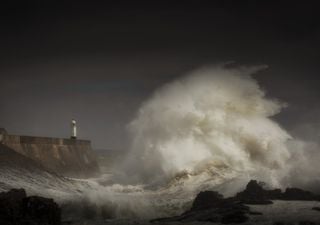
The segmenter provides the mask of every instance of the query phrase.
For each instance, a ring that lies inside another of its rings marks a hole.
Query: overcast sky
[[[214,4],[199,3],[187,4],[182,1],[178,4],[164,2],[156,4],[118,1],[118,3],[105,3],[90,1],[17,1],[1,6],[0,39],[0,127],[6,128],[9,133],[42,136],[70,137],[70,121],[73,117],[78,121],[79,137],[92,140],[93,148],[106,149],[126,149],[126,125],[134,116],[139,106],[156,88],[201,66],[230,61],[234,61],[241,65],[267,64],[269,69],[256,75],[256,77],[269,96],[278,98],[288,103],[289,107],[281,114],[275,118],[286,128],[293,132],[299,131],[299,126],[320,125],[320,108],[319,104],[320,90],[320,21],[318,8],[306,1],[298,3],[264,3],[246,0],[241,1],[218,1]],[[314,126],[308,130],[314,134]]]

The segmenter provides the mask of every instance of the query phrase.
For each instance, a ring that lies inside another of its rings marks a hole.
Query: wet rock
[[[246,215],[249,211],[249,207],[244,205],[240,202],[232,198],[224,199],[222,195],[216,192],[210,191],[205,191],[199,193],[195,199],[191,208],[191,209],[182,214],[183,215],[168,218],[164,218],[152,220],[151,222],[170,222],[179,221],[183,222],[202,221],[220,223],[226,224],[229,223],[241,223],[245,222],[250,218]]]
[[[173,217],[156,219],[150,222],[171,222],[180,221],[184,222],[201,221],[219,223],[227,224],[228,223],[241,223],[245,222],[250,218],[246,215],[263,215],[259,212],[252,212],[246,204],[272,204],[272,200],[318,200],[319,196],[315,195],[310,192],[295,188],[287,188],[284,194],[280,189],[266,190],[263,188],[263,184],[255,180],[251,180],[247,185],[244,191],[240,192],[233,197],[229,198],[223,198],[223,196],[217,192],[211,191],[204,191],[199,193],[196,197],[192,205],[191,209],[183,213],[182,215]],[[277,225],[287,224],[280,221],[273,224]],[[309,224],[308,220],[303,222],[299,224]],[[314,208],[314,210],[320,210],[319,206]]]
[[[255,180],[251,180],[247,185],[245,190],[241,192],[240,192],[234,197],[237,199],[241,201],[246,204],[272,204],[272,200],[295,200],[314,201],[318,201],[320,198],[316,195],[311,192],[307,191],[297,188],[288,188],[283,192],[279,189],[269,190],[265,190],[262,185]]]
[[[0,193],[0,224],[6,224],[1,221],[11,221],[15,218],[19,219],[23,218],[23,211],[21,207],[23,203],[23,201],[26,197],[26,193],[24,189],[13,189],[7,192]]]
[[[234,197],[237,199],[246,204],[272,204],[272,202],[270,199],[272,195],[274,195],[278,194],[278,191],[277,190],[271,191],[267,191],[263,189],[262,185],[261,185],[255,180],[251,180],[247,185],[245,190],[241,192],[240,192]],[[281,194],[281,189],[280,192]]]
[[[13,225],[60,225],[61,221],[60,215],[61,215],[60,209],[56,203],[51,199],[36,196],[28,197],[23,189],[13,189],[8,192],[0,193],[0,224]]]
[[[211,191],[203,191],[198,194],[195,199],[190,210],[192,211],[197,210],[202,210],[210,208],[215,208],[221,204],[225,203],[225,200],[222,195],[217,192]]]
[[[60,209],[56,203],[51,199],[35,196],[31,196],[33,197],[28,197],[23,200],[22,210],[23,210],[24,215],[28,220],[36,222],[35,224],[49,224],[56,225],[60,224],[60,220],[61,220],[60,216],[61,214]]]
[[[310,201],[314,200],[315,201],[319,199],[319,197],[311,192],[307,191],[297,188],[287,188],[283,194],[282,193],[281,199],[284,200],[301,200]]]
[[[312,210],[319,211],[320,211],[320,207],[313,207]]]
[[[240,211],[236,211],[238,212],[233,212],[230,214],[228,214],[223,217],[222,218],[221,223],[225,224],[234,223],[243,223],[247,221],[248,219],[248,218],[245,214]]]

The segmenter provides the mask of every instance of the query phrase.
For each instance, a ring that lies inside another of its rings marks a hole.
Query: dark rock
[[[282,193],[281,199],[284,200],[304,200],[308,201],[317,200],[319,199],[318,196],[317,196],[311,192],[307,191],[297,188],[287,188],[283,194]]]
[[[312,210],[320,211],[320,207],[313,207]]]
[[[269,200],[272,194],[277,194],[277,191],[273,191],[271,192],[264,190],[262,186],[255,180],[251,180],[247,185],[245,190],[243,191],[238,193],[235,197],[237,199],[241,201],[246,204],[272,204],[272,201]],[[281,189],[280,192],[281,194]]]
[[[263,213],[259,212],[250,211],[249,214],[250,215],[263,215]]]
[[[168,218],[164,218],[152,220],[151,222],[169,222],[180,221],[184,222],[201,221],[220,223],[241,223],[246,221],[249,219],[246,215],[249,211],[249,207],[244,205],[240,202],[233,198],[224,199],[222,195],[216,192],[210,191],[205,191],[199,193],[195,199],[191,208],[191,209],[182,214],[183,215]]]
[[[203,191],[198,194],[195,199],[190,210],[202,210],[210,208],[216,207],[220,204],[221,204],[226,201],[225,200],[222,195],[217,192],[211,191]]]
[[[299,200],[312,201],[316,201],[320,199],[319,196],[316,195],[308,191],[303,190],[298,188],[287,188],[284,193],[279,189],[269,190],[265,190],[261,184],[260,184],[255,180],[251,180],[247,185],[245,190],[241,192],[240,192],[234,197],[237,199],[241,201],[246,204],[272,204],[272,200]]]
[[[13,189],[8,192],[4,193],[0,193],[0,224],[11,225],[60,225],[61,221],[60,215],[61,215],[60,209],[56,203],[51,199],[34,196],[30,197],[27,197],[25,191],[22,189]]]
[[[62,221],[62,225],[70,225],[75,223],[75,221],[71,220],[65,220],[67,221]]]
[[[185,222],[202,221],[227,224],[225,223],[241,223],[245,222],[249,219],[247,215],[262,215],[262,212],[252,212],[249,207],[244,204],[272,204],[272,200],[319,200],[319,196],[315,195],[310,192],[295,188],[287,188],[284,193],[279,189],[269,190],[265,190],[262,183],[259,183],[255,180],[251,180],[247,185],[245,190],[239,193],[234,197],[224,199],[222,195],[217,192],[207,191],[200,192],[196,197],[192,205],[191,209],[183,213],[182,215],[168,218],[162,218],[153,220],[150,222],[171,222],[180,221]],[[283,222],[274,222],[275,225],[285,224]],[[312,209],[315,210],[320,210],[319,206]],[[301,223],[308,224],[307,222],[299,222]]]
[[[268,199],[274,200],[277,199],[281,198],[282,194],[282,193],[281,189],[275,189],[273,190],[266,190],[266,192],[265,192]]]
[[[23,217],[23,213],[21,208],[23,201],[24,198],[26,198],[26,194],[25,190],[21,189],[13,189],[7,192],[0,193],[0,221],[10,221],[14,219],[14,218],[18,218],[19,219]]]
[[[237,212],[233,212],[222,217],[221,223],[225,224],[232,223],[243,223],[247,221],[248,221],[249,218],[243,213],[240,211],[235,211]]]
[[[23,206],[22,204],[24,216],[30,220],[36,222],[36,224],[49,224],[56,225],[60,224],[61,219],[60,216],[61,214],[60,209],[56,203],[51,199],[35,196],[31,196],[33,197],[28,197],[23,200]]]
[[[316,223],[311,221],[301,221],[300,220],[299,225],[316,225]]]
[[[283,222],[274,222],[274,224],[272,225],[287,225]]]

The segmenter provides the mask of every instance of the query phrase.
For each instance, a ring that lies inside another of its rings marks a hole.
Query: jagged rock
[[[249,219],[246,215],[249,211],[249,207],[244,205],[240,202],[232,198],[224,199],[222,195],[217,192],[209,191],[205,191],[199,193],[195,199],[191,208],[191,209],[182,214],[183,215],[168,218],[164,218],[152,220],[152,222],[167,222],[180,221],[184,222],[201,221],[214,222],[227,224],[228,223],[241,223],[246,221]]]
[[[239,193],[234,197],[224,199],[223,196],[217,192],[207,191],[200,192],[196,197],[192,205],[191,209],[183,213],[182,215],[173,217],[156,219],[150,222],[171,222],[180,221],[184,222],[201,221],[220,223],[240,223],[245,222],[249,219],[247,215],[263,215],[259,212],[252,212],[249,207],[244,204],[272,204],[272,200],[319,200],[319,196],[315,195],[308,191],[306,191],[296,188],[287,188],[284,193],[279,189],[269,190],[265,190],[262,184],[257,182],[256,180],[251,180],[247,185],[245,190]],[[298,224],[310,224],[308,222],[301,222]],[[276,222],[273,224],[285,224],[281,222]],[[312,210],[320,210],[317,206]]]
[[[269,191],[264,190],[262,186],[258,184],[259,183],[255,180],[251,180],[247,185],[245,190],[241,192],[240,192],[234,197],[237,199],[241,201],[246,204],[272,204],[272,201],[269,200],[271,196],[269,195],[277,194],[277,191],[272,191],[272,193],[267,192]],[[280,192],[281,194],[281,189]]]
[[[273,200],[281,198],[282,194],[282,193],[281,189],[275,189],[273,190],[266,190],[266,194],[267,198]]]
[[[247,185],[245,190],[243,191],[238,193],[235,197],[237,199],[241,201],[246,204],[272,204],[272,200],[299,200],[312,201],[316,201],[320,199],[319,196],[316,195],[311,192],[307,191],[297,188],[287,188],[284,193],[280,189],[268,190],[263,189],[262,185],[261,185],[255,180],[251,180]]]
[[[60,225],[61,221],[60,215],[61,215],[60,209],[56,203],[51,199],[36,196],[28,197],[27,198],[25,190],[21,189],[13,189],[8,192],[4,193],[0,193],[0,224],[11,225]]]
[[[311,192],[307,191],[297,188],[287,188],[283,194],[282,193],[281,199],[284,200],[304,200],[308,201],[319,200],[319,197]]]
[[[195,199],[190,210],[192,211],[195,210],[202,210],[210,208],[216,207],[220,204],[221,204],[226,201],[225,200],[222,195],[217,192],[211,191],[203,191],[198,194]]]

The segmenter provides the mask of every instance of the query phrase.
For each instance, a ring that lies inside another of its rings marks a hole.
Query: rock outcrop
[[[155,219],[150,222],[172,222],[179,221],[183,222],[202,221],[220,223],[224,224],[231,223],[241,223],[245,222],[249,219],[248,215],[253,215],[258,216],[263,214],[259,212],[252,212],[247,204],[250,205],[263,204],[272,204],[272,200],[301,200],[314,201],[319,200],[319,196],[307,191],[296,188],[287,188],[285,192],[283,192],[279,189],[269,190],[265,190],[262,184],[252,179],[247,185],[244,191],[238,193],[233,197],[227,198],[223,198],[223,196],[217,192],[211,191],[204,191],[199,193],[196,197],[190,209],[182,214],[174,217]],[[314,207],[313,210],[319,210],[318,207]]]
[[[315,201],[320,200],[319,196],[312,193],[313,192],[303,190],[298,188],[286,188],[285,192],[283,193],[282,194],[279,199],[286,200],[296,200],[311,201]]]
[[[0,224],[11,225],[61,225],[61,211],[58,205],[51,199],[35,196],[27,197],[24,189],[13,189],[9,191],[4,193],[0,193]]]
[[[272,200],[297,200],[312,201],[316,201],[320,200],[319,196],[314,194],[311,192],[307,191],[297,188],[287,188],[284,193],[280,190],[282,189],[265,190],[261,184],[260,184],[255,180],[251,180],[247,185],[245,190],[241,192],[240,192],[234,197],[238,200],[246,204],[272,204]]]
[[[246,222],[249,218],[246,214],[250,213],[249,207],[236,200],[233,198],[223,198],[223,196],[217,192],[209,191],[205,191],[199,193],[195,199],[191,208],[191,209],[179,216],[152,220],[152,222],[171,222],[176,221],[185,222],[200,221],[220,223],[226,224],[231,223],[239,223]]]
[[[198,194],[195,199],[190,210],[191,211],[201,210],[205,210],[209,208],[214,208],[220,206],[218,205],[226,204],[227,202],[220,193],[212,191],[203,191]]]
[[[258,181],[252,180],[247,184],[247,185],[245,190],[243,191],[238,193],[235,197],[237,199],[242,202],[246,204],[272,204],[272,201],[269,199],[276,199],[280,197],[281,195],[281,190],[279,189],[271,190],[267,190],[263,189],[262,185],[257,182]]]

